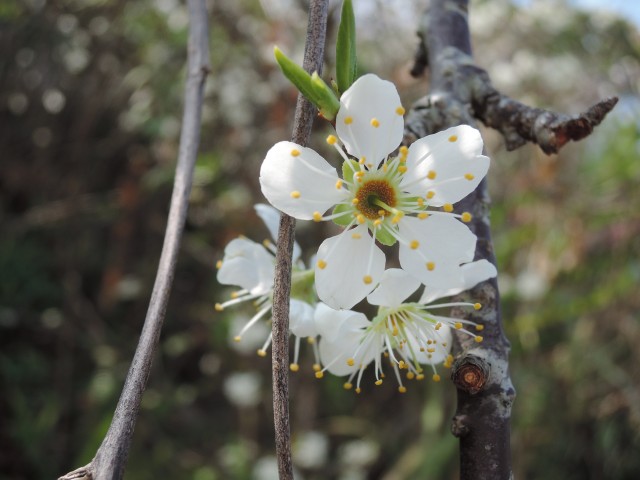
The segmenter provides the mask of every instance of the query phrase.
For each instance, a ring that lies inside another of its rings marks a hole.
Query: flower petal
[[[427,287],[418,302],[425,304],[429,303],[440,298],[451,296],[472,288],[479,283],[484,281],[497,275],[496,267],[487,260],[484,259],[459,266],[462,274],[462,284],[456,287],[450,288],[441,288],[434,286]]]
[[[329,372],[337,376],[345,376],[363,368],[370,363],[374,356],[376,350],[361,344],[363,339],[365,330],[349,332],[339,337],[334,341],[329,341],[326,337],[322,337],[319,343],[319,353],[321,362]],[[348,359],[352,359],[355,361],[347,363]],[[348,364],[353,362],[353,366]]]
[[[314,321],[315,309],[310,304],[296,299],[290,299],[290,317],[289,330],[295,335],[299,337],[314,337],[318,335],[315,320]]]
[[[336,310],[323,303],[318,303],[314,313],[314,318],[318,334],[330,342],[335,342],[337,338],[349,332],[356,332],[370,325],[369,321],[363,313],[346,310]]]
[[[456,203],[474,190],[487,173],[490,161],[488,157],[481,155],[483,144],[479,131],[467,125],[460,125],[418,140],[410,146],[406,162],[407,170],[399,186],[409,193],[424,196],[430,191],[432,196],[429,200],[429,204],[435,206],[441,206],[447,203]]]
[[[379,285],[367,298],[368,302],[373,305],[392,307],[397,307],[420,287],[420,281],[401,269],[389,269],[384,272]]]
[[[247,290],[252,294],[262,295],[270,291],[273,287],[274,271],[274,257],[260,244],[244,238],[238,238],[231,241],[226,247],[222,264],[217,274],[218,283],[229,285],[235,285]]]
[[[375,244],[369,233],[367,226],[363,224],[353,229],[347,230],[340,234],[325,240],[319,247],[315,269],[316,290],[319,298],[331,307],[337,309],[348,309],[352,307],[373,290],[384,273],[385,255]]]
[[[305,220],[311,220],[315,211],[322,213],[348,196],[348,192],[345,188],[336,189],[336,183],[339,179],[336,170],[319,155],[311,149],[303,147],[291,142],[279,142],[269,150],[262,164],[260,174],[260,181],[262,192],[270,203],[278,209],[298,219]]]
[[[280,212],[276,209],[266,204],[255,204],[254,208],[257,214],[263,221],[269,231],[273,241],[277,244],[279,226],[280,216]],[[297,242],[294,241],[292,261],[295,265],[301,254],[301,249]]]
[[[376,164],[397,148],[402,140],[404,124],[403,115],[404,111],[401,106],[399,95],[395,87],[391,82],[383,80],[372,74],[368,74],[359,78],[341,97],[341,105],[336,118],[336,132],[346,147],[348,152],[359,159],[365,157],[368,161]]]
[[[461,285],[463,281],[459,265],[473,260],[477,237],[471,232],[467,226],[450,216],[436,214],[423,220],[413,217],[404,217],[399,224],[399,234],[406,241],[400,245],[399,254],[400,263],[403,269],[420,280],[423,284],[440,288],[452,288]],[[408,245],[417,241],[418,247],[414,249]]]

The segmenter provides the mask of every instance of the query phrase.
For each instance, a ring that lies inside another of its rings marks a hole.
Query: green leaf
[[[320,76],[315,71],[311,76],[314,92],[318,101],[317,105],[323,117],[330,121],[334,119],[340,107],[340,103],[332,88],[328,86]]]
[[[347,226],[353,219],[353,215],[343,215],[343,216],[333,219],[333,222],[341,226]],[[352,206],[345,204],[339,204],[333,209],[333,214],[338,214],[346,212],[350,212],[354,209]]]
[[[353,176],[355,172],[360,170],[358,162],[354,160],[350,159],[343,162],[342,167],[342,177],[344,181],[351,183],[353,182]]]
[[[394,245],[397,241],[395,237],[389,233],[386,229],[381,229],[376,232],[376,240],[383,244],[383,245],[390,246]]]
[[[355,17],[351,0],[344,0],[342,8],[341,17],[336,46],[336,74],[338,87],[341,92],[346,91],[355,81],[357,69],[356,48],[355,42],[356,38],[355,27]]]

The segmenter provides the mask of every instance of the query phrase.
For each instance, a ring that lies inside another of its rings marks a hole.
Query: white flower
[[[458,219],[470,221],[470,213],[452,214],[452,205],[475,189],[488,170],[490,160],[481,154],[483,143],[478,131],[464,124],[418,140],[408,148],[401,146],[397,157],[389,156],[402,141],[404,109],[394,85],[370,74],[360,77],[342,96],[336,122],[337,138],[331,134],[327,140],[344,159],[341,178],[331,165],[314,151],[291,142],[280,142],[269,150],[261,168],[260,180],[263,193],[272,205],[297,219],[318,221],[332,220],[346,228],[342,233],[323,242],[319,249],[316,265],[316,286],[319,298],[333,308],[351,308],[374,289],[384,272],[386,258],[375,241],[389,246],[399,241],[401,266],[426,285],[441,288],[452,288],[461,282],[459,265],[473,261],[476,238]],[[442,211],[426,210],[430,207],[442,207]],[[324,215],[334,205],[332,213]]]
[[[252,300],[258,311],[233,338],[239,342],[244,334],[258,322],[271,313],[275,264],[275,246],[267,240],[262,244],[240,237],[231,241],[225,249],[223,260],[218,262],[217,281],[222,284],[238,286],[240,290],[232,293],[230,300],[215,305],[216,311],[221,311],[230,306]],[[299,261],[300,249],[296,243],[293,254],[293,289],[297,291],[301,298],[290,298],[290,320],[289,329],[295,337],[294,358],[291,369],[297,372],[300,343],[301,338],[308,337],[310,343],[314,343],[317,335],[314,318],[314,307],[309,303],[315,303],[310,287],[313,280],[313,270],[304,270],[304,265]],[[276,238],[280,213],[268,205],[258,204],[254,208],[264,222],[274,239]],[[265,356],[272,339],[270,333],[262,348],[258,349],[258,355]]]
[[[370,322],[363,314],[346,310],[336,311],[323,304],[317,305],[315,318],[321,338],[319,346],[320,360],[325,367],[315,374],[320,378],[325,370],[337,376],[350,376],[344,386],[347,390],[353,387],[352,381],[356,378],[356,392],[361,393],[360,385],[363,373],[369,363],[374,362],[376,385],[381,385],[384,377],[383,366],[385,356],[389,360],[399,385],[399,392],[407,392],[402,380],[401,370],[407,370],[406,378],[422,380],[424,376],[422,365],[432,365],[434,382],[441,380],[433,365],[443,363],[445,367],[450,367],[453,358],[449,353],[451,347],[452,329],[457,329],[475,337],[476,342],[482,342],[482,337],[470,331],[467,327],[473,327],[479,331],[483,327],[470,321],[435,315],[430,310],[453,306],[466,306],[479,309],[481,305],[461,302],[426,305],[423,298],[436,299],[435,295],[425,293],[419,303],[402,303],[420,287],[420,282],[402,269],[390,269],[385,271],[379,285],[367,298],[370,304],[379,306],[378,315]],[[496,269],[491,263],[483,260],[462,267],[464,274],[472,272],[460,285],[456,293],[496,275]]]

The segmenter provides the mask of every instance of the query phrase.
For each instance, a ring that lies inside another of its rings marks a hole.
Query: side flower
[[[432,380],[437,381],[441,380],[434,365],[441,364],[450,368],[453,358],[450,353],[453,328],[459,330],[475,338],[478,343],[483,339],[477,332],[483,327],[470,321],[434,314],[433,310],[446,307],[461,306],[477,309],[481,308],[480,304],[458,302],[454,303],[426,304],[425,299],[434,300],[440,297],[425,293],[419,302],[403,303],[421,286],[419,281],[401,269],[390,269],[385,271],[379,285],[367,298],[370,304],[379,306],[378,314],[371,322],[362,314],[348,310],[336,311],[323,304],[317,305],[315,318],[321,338],[319,346],[320,360],[325,367],[315,374],[319,378],[326,371],[338,376],[349,376],[343,387],[350,389],[355,385],[355,392],[360,393],[363,373],[367,366],[374,362],[375,385],[381,385],[385,376],[383,367],[388,362],[396,378],[401,393],[407,392],[403,380],[402,370],[406,370],[406,379],[425,379],[423,365],[428,365],[432,370]],[[460,284],[457,293],[496,275],[495,267],[485,260],[480,260],[465,270],[473,272],[466,281]],[[450,292],[441,291],[444,295]]]
[[[267,239],[261,244],[240,236],[233,240],[226,246],[223,259],[217,263],[217,281],[222,284],[236,286],[240,289],[232,293],[230,300],[215,305],[216,311],[222,311],[228,307],[251,301],[257,310],[256,314],[248,321],[234,339],[239,342],[244,334],[259,321],[269,318],[271,313],[275,263],[275,245]],[[312,288],[313,280],[313,270],[306,269],[300,259],[300,249],[297,243],[294,247],[292,281],[292,297],[290,301],[290,331],[295,336],[294,357],[291,369],[295,372],[298,368],[298,361],[301,338],[307,337],[310,343],[315,345],[318,333],[314,322],[315,295]],[[280,213],[268,205],[258,204],[254,208],[267,227],[272,237],[276,238]],[[272,340],[271,333],[257,353],[264,357]],[[317,347],[313,347],[317,358]]]
[[[343,158],[342,176],[314,150],[289,142],[280,142],[270,149],[261,167],[260,180],[263,193],[272,205],[297,219],[320,221],[332,220],[346,229],[342,233],[324,241],[319,248],[315,267],[317,292],[321,300],[334,308],[350,308],[371,292],[381,279],[385,266],[385,256],[375,241],[388,245],[399,243],[400,266],[425,285],[449,288],[461,283],[459,265],[473,261],[476,237],[461,221],[471,221],[470,213],[453,214],[453,205],[475,189],[488,170],[490,160],[481,154],[483,143],[478,131],[464,124],[418,140],[409,147],[400,147],[398,156],[391,156],[402,140],[405,112],[394,84],[370,74],[361,77],[342,95],[336,121],[337,136],[330,135],[327,140]]]

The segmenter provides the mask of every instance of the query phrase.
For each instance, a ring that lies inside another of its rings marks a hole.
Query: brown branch
[[[509,375],[508,364],[509,344],[502,329],[499,295],[496,278],[479,284],[468,293],[474,301],[482,304],[483,308],[470,316],[468,311],[454,311],[452,315],[467,318],[484,326],[482,343],[477,343],[469,336],[456,333],[457,347],[452,376],[457,387],[458,404],[451,428],[454,435],[460,439],[460,480],[506,480],[512,477],[510,451],[510,413],[515,394]],[[468,19],[468,0],[432,0],[422,19],[421,36],[426,44],[423,50],[428,53],[428,63],[430,70],[430,94],[415,104],[407,118],[405,136],[408,141],[459,124],[473,124],[472,111],[474,77],[469,75],[469,67],[472,63]],[[486,180],[473,192],[456,205],[459,212],[468,211],[473,217],[470,227],[477,236],[476,259],[487,259],[495,264],[488,217],[489,209]]]
[[[108,432],[90,464],[60,477],[59,480],[117,480],[123,477],[135,425],[142,397],[147,383],[165,314],[176,266],[178,252],[186,217],[195,161],[199,142],[201,114],[205,81],[210,70],[208,40],[207,14],[204,0],[188,0],[190,22],[187,73],[183,119],[178,159],[170,208],[162,251],[150,302],[139,342]]]
[[[486,125],[500,131],[505,139],[507,150],[513,150],[523,145],[528,141],[537,144],[547,154],[557,153],[566,143],[582,139],[589,135],[593,130],[617,104],[619,98],[615,97],[608,98],[597,103],[584,112],[577,115],[569,116],[538,108],[529,107],[500,93],[491,83],[487,72],[473,65],[467,75],[475,78],[473,85],[472,96],[473,115]]]
[[[280,480],[293,480],[290,434],[289,413],[288,367],[289,363],[289,315],[292,257],[294,238],[295,219],[282,213],[278,233],[273,299],[272,352],[272,372],[275,441],[279,475]],[[328,0],[312,0],[310,4],[303,67],[308,72],[316,71],[320,73],[322,69],[328,13]],[[306,146],[311,134],[311,129],[316,111],[311,104],[299,94],[296,106],[292,138],[293,142]]]

